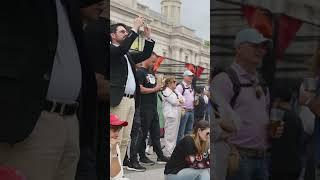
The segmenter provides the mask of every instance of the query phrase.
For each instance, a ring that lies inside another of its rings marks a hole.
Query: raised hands
[[[140,16],[136,18],[135,19],[133,24],[133,28],[137,33],[139,29],[139,28],[143,26],[145,22],[145,18]]]

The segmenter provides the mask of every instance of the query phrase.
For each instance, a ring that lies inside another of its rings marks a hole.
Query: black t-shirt
[[[203,96],[199,96],[199,103],[198,105],[194,107],[194,116],[197,118],[203,118],[205,113],[206,107],[206,106]]]
[[[156,79],[154,73],[142,67],[138,69],[137,73],[136,73],[139,84],[146,88],[152,88],[156,87]],[[147,106],[151,108],[157,108],[157,93],[151,93],[149,94],[141,94],[141,106]],[[150,106],[151,105],[153,106]]]
[[[201,154],[197,154],[197,150],[193,139],[191,136],[185,136],[182,140],[181,139],[175,148],[169,161],[166,165],[165,168],[164,174],[176,174],[181,170],[185,168],[191,168],[200,169],[209,168],[210,166],[210,155],[207,153]]]
[[[281,172],[284,173],[298,173],[301,171],[302,165],[301,159],[303,142],[302,141],[302,123],[300,119],[296,113],[292,111],[286,111],[284,118],[285,125],[284,123],[284,130],[283,134],[280,138],[274,139],[272,141],[271,156],[272,174]]]

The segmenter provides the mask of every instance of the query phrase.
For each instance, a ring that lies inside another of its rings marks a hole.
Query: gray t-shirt
[[[80,61],[78,52],[77,48],[71,28],[69,22],[66,10],[61,4],[60,0],[56,0],[57,13],[58,27],[58,37],[57,50],[55,56],[49,85],[47,95],[47,99],[53,101],[64,103],[74,103],[77,99],[79,95],[81,87],[81,80],[82,78]]]

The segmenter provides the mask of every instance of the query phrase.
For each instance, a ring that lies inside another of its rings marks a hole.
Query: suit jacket
[[[0,112],[1,116],[0,121],[0,142],[6,142],[12,144],[24,140],[32,131],[36,123],[43,108],[43,103],[46,97],[48,87],[58,39],[58,30],[56,6],[54,0],[33,0],[31,1],[17,1],[11,2],[14,8],[7,8],[1,13],[5,13],[4,23],[6,25],[0,34],[1,38],[0,65]],[[77,0],[61,0],[66,9],[79,54],[82,71],[82,87],[81,96],[86,107],[82,107],[85,109],[91,105],[91,100],[86,97],[94,96],[95,91],[94,87],[89,89],[88,87],[95,84],[94,75],[88,66],[87,59],[83,53],[82,32],[82,24],[80,18],[80,12],[79,5]],[[88,119],[89,114],[83,114],[83,121]],[[84,134],[80,131],[80,137],[84,138]],[[94,102],[96,98],[92,98]],[[79,124],[87,124],[81,122]],[[83,112],[90,112],[86,110]]]
[[[155,41],[145,41],[145,45],[143,51],[144,52],[133,53],[129,53],[129,49],[134,41],[138,36],[138,34],[131,30],[128,36],[120,46],[115,46],[111,44],[110,45],[110,95],[111,93],[110,100],[110,105],[113,107],[119,105],[124,93],[128,74],[128,70],[126,58],[124,56],[126,53],[128,58],[135,78],[136,84],[136,88],[135,101],[137,107],[140,102],[140,87],[138,81],[136,77],[136,73],[135,64],[139,63],[145,60],[151,56]]]

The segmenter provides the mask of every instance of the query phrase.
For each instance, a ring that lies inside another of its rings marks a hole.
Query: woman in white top
[[[121,121],[116,115],[110,114],[110,180],[129,180],[128,178],[124,178],[123,175],[123,169],[121,161],[120,149],[119,146],[119,138],[118,140],[119,133],[123,126],[127,126],[129,124],[125,121]]]
[[[165,80],[164,90],[162,91],[163,99],[163,111],[165,124],[164,127],[165,131],[164,138],[164,147],[163,151],[164,155],[170,157],[176,145],[177,136],[179,128],[179,121],[181,114],[181,109],[183,102],[183,101],[180,97],[175,91],[176,86],[176,82],[174,78],[170,77]]]

